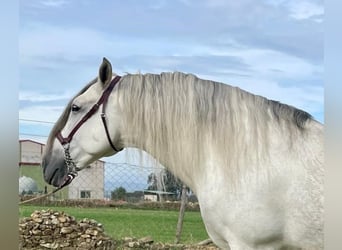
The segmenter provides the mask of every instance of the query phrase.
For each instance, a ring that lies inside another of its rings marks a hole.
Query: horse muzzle
[[[50,155],[44,157],[42,163],[43,171],[43,175],[44,179],[47,183],[56,187],[59,187],[67,185],[66,183],[70,184],[71,180],[70,182],[68,175],[69,173],[63,157],[57,157],[55,156],[50,154]]]

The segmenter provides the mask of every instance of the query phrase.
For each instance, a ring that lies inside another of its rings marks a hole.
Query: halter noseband
[[[71,141],[74,135],[81,126],[92,116],[96,113],[100,105],[102,104],[102,109],[101,118],[103,123],[107,138],[111,147],[117,152],[121,151],[123,149],[117,149],[114,145],[110,137],[107,124],[105,111],[107,102],[110,94],[115,86],[121,78],[120,76],[116,76],[110,83],[108,87],[104,90],[100,98],[92,107],[82,118],[76,125],[72,130],[67,137],[63,137],[60,130],[56,135],[57,138],[60,142],[64,148],[65,158],[65,162],[68,168],[68,173],[67,178],[61,186],[65,186],[71,183],[71,182],[77,175],[77,168],[70,155],[69,149]]]

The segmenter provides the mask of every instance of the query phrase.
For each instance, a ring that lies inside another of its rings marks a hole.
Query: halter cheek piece
[[[72,141],[73,136],[82,125],[92,116],[96,113],[100,105],[102,104],[102,109],[101,118],[103,123],[107,138],[111,147],[117,152],[121,151],[123,149],[117,149],[114,145],[110,137],[107,124],[105,112],[106,105],[110,94],[115,86],[121,78],[120,76],[116,76],[110,83],[108,87],[104,90],[100,98],[92,107],[82,118],[76,125],[72,130],[67,137],[63,137],[60,130],[56,136],[62,145],[64,149],[65,159],[65,164],[67,165],[68,173],[64,181],[60,186],[60,188],[70,184],[77,175],[77,169],[76,165],[72,159],[69,151],[70,145],[71,139]]]

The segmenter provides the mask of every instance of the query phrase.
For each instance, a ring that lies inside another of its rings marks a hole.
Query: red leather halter
[[[114,145],[110,137],[106,120],[105,110],[108,99],[110,94],[115,86],[121,78],[120,76],[116,76],[110,83],[108,87],[104,90],[100,98],[92,107],[82,118],[76,125],[72,130],[67,137],[63,137],[60,130],[56,135],[57,138],[63,146],[64,150],[65,158],[65,163],[67,167],[67,174],[64,178],[62,183],[61,183],[56,191],[70,184],[77,175],[78,170],[75,164],[70,155],[69,149],[70,147],[70,143],[74,135],[77,131],[91,116],[95,114],[101,104],[102,104],[102,110],[101,117],[105,130],[108,141],[112,148],[117,152],[121,151],[123,149],[117,149]]]
[[[113,149],[117,152],[121,151],[123,149],[117,149],[112,142],[110,137],[106,120],[105,110],[108,99],[111,92],[115,86],[121,78],[120,76],[116,76],[111,82],[108,87],[104,90],[101,97],[83,117],[76,125],[72,130],[67,137],[63,137],[60,130],[56,135],[57,138],[63,146],[64,150],[65,157],[65,161],[67,168],[68,172],[63,181],[59,186],[58,190],[70,184],[77,175],[78,170],[75,164],[70,155],[69,149],[70,147],[70,143],[74,135],[77,131],[91,116],[95,114],[101,104],[103,105],[102,110],[101,117],[109,143]]]
[[[92,116],[96,113],[100,105],[102,104],[102,110],[101,117],[107,137],[109,143],[114,150],[118,152],[122,150],[123,149],[117,149],[114,145],[110,137],[106,120],[105,110],[108,99],[111,92],[115,86],[119,81],[121,78],[120,76],[116,76],[111,82],[108,87],[104,90],[101,97],[83,117],[76,125],[72,130],[67,137],[63,137],[60,130],[56,136],[57,138],[63,146],[70,143],[74,135],[81,126]]]

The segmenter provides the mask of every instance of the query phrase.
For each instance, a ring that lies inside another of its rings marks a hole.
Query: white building
[[[56,198],[61,199],[77,199],[81,198],[100,199],[104,199],[104,161],[97,160],[87,168],[79,172],[77,176],[70,185],[67,186],[55,194]],[[19,140],[19,177],[25,176],[33,179],[37,183],[38,192],[49,192],[54,189],[43,180],[43,171],[41,165],[42,157],[45,146],[44,144],[31,140]]]
[[[69,194],[68,192],[69,199],[104,199],[104,161],[98,160],[86,168],[78,172],[78,175],[72,182],[69,186]]]
[[[20,140],[19,143],[19,166],[25,165],[28,166],[28,165],[35,166],[40,166],[41,164],[42,156],[45,146],[44,144],[31,140]]]

